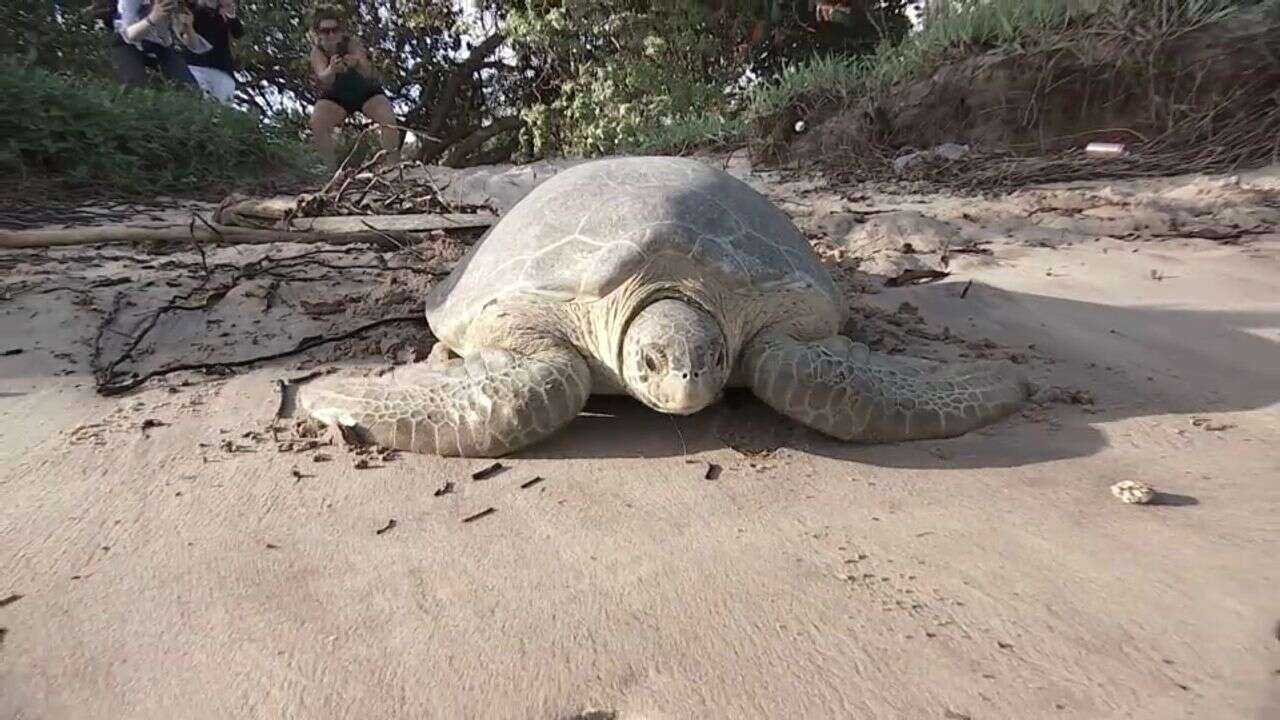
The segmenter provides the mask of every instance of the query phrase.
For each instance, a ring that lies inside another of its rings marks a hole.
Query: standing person
[[[197,83],[208,96],[223,104],[231,104],[235,93],[234,63],[231,51],[231,39],[241,37],[245,30],[237,14],[236,0],[195,0],[193,27],[195,32],[210,44],[211,48],[208,52],[200,53],[188,51],[185,56],[189,68]]]
[[[343,12],[336,7],[322,6],[314,9],[311,26],[313,39],[310,61],[322,94],[313,109],[311,124],[315,142],[324,160],[332,167],[336,162],[334,155],[334,131],[349,114],[360,111],[380,126],[381,145],[386,152],[385,162],[393,163],[399,162],[399,139],[398,122],[388,98],[378,82],[366,51],[360,41],[344,29]]]
[[[138,87],[146,82],[146,67],[149,61],[158,65],[162,73],[169,81],[185,86],[196,87],[196,82],[178,48],[179,44],[187,49],[197,53],[206,52],[211,47],[194,29],[192,15],[175,0],[117,0],[117,11],[114,24],[118,38],[110,50],[119,81],[127,87]]]

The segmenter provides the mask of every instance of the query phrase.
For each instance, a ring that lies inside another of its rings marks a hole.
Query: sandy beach
[[[405,250],[298,244],[159,249],[123,245],[0,252],[0,718],[114,718],[757,718],[1163,720],[1280,719],[1280,166],[1240,174],[1034,186],[994,199],[831,185],[822,178],[760,174],[738,167],[803,228],[850,297],[849,334],[880,350],[949,361],[999,357],[1023,364],[1042,392],[1021,414],[959,439],[877,446],[845,445],[794,424],[740,391],[692,418],[663,417],[626,398],[595,398],[567,430],[474,480],[492,461],[359,453],[327,438],[299,438],[280,410],[279,382],[338,366],[378,372],[425,357],[432,341],[421,315],[422,294],[466,252],[464,240],[442,237]],[[1123,505],[1108,489],[1121,480],[1143,480],[1159,492],[1151,505]],[[142,387],[111,397],[95,392],[95,369],[121,379],[161,371]],[[906,271],[947,273],[932,283],[885,284]],[[163,372],[178,363],[207,365],[191,372]]]

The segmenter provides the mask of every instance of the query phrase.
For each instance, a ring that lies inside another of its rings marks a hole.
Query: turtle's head
[[[664,299],[650,304],[640,311],[627,329],[622,346],[623,376],[631,394],[652,408],[665,413],[684,415],[693,414],[709,405],[719,397],[728,377],[729,361],[725,338],[716,320],[706,312],[680,300]]]

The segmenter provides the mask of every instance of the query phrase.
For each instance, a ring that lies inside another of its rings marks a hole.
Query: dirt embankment
[[[1155,23],[1100,15],[1077,26],[1028,36],[1023,49],[971,52],[940,65],[932,73],[850,107],[820,107],[803,98],[765,127],[767,139],[755,147],[759,157],[839,167],[853,166],[885,170],[894,155],[947,143],[967,144],[980,153],[1043,155],[1079,149],[1091,141],[1122,142],[1137,152],[1127,163],[1153,174],[1259,165],[1274,161],[1280,148],[1280,11],[1265,5],[1217,21],[1171,29]],[[803,117],[812,130],[797,136],[792,126]],[[1109,168],[1125,175],[1125,163]]]

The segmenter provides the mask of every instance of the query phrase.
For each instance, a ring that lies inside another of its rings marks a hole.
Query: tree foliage
[[[636,147],[656,128],[694,116],[724,112],[727,103],[724,89],[738,69],[727,54],[724,40],[716,35],[712,17],[700,3],[672,1],[667,3],[613,2],[605,0],[566,0],[553,5],[529,0],[510,13],[507,24],[517,56],[537,81],[521,114],[525,122],[524,151],[536,157],[553,151],[585,156]]]
[[[904,0],[821,0],[845,11],[820,21],[817,0],[474,0],[464,3],[429,0],[324,0],[342,3],[350,27],[364,42],[403,124],[420,137],[423,161],[460,165],[500,160],[517,153],[525,157],[564,153],[586,155],[646,147],[670,127],[718,127],[734,115],[732,86],[745,75],[765,76],[819,53],[865,53],[882,38],[898,35],[905,29]],[[307,23],[313,0],[238,0],[247,33],[233,45],[239,67],[237,101],[270,123],[305,132],[305,119],[318,93],[308,61],[310,41]],[[73,75],[109,73],[104,51],[112,37],[98,16],[112,0],[0,0],[9,22],[0,28],[0,49],[23,56],[48,69]]]
[[[51,70],[82,75],[96,73],[102,66],[107,34],[99,14],[106,9],[105,0],[0,0],[0,9],[5,20],[0,25],[0,54]]]
[[[883,41],[895,42],[905,35],[910,25],[907,14],[908,7],[921,4],[922,0],[704,0],[722,32],[737,40],[736,53],[739,60],[758,74],[771,77],[785,67],[826,55],[851,56],[869,54]]]

